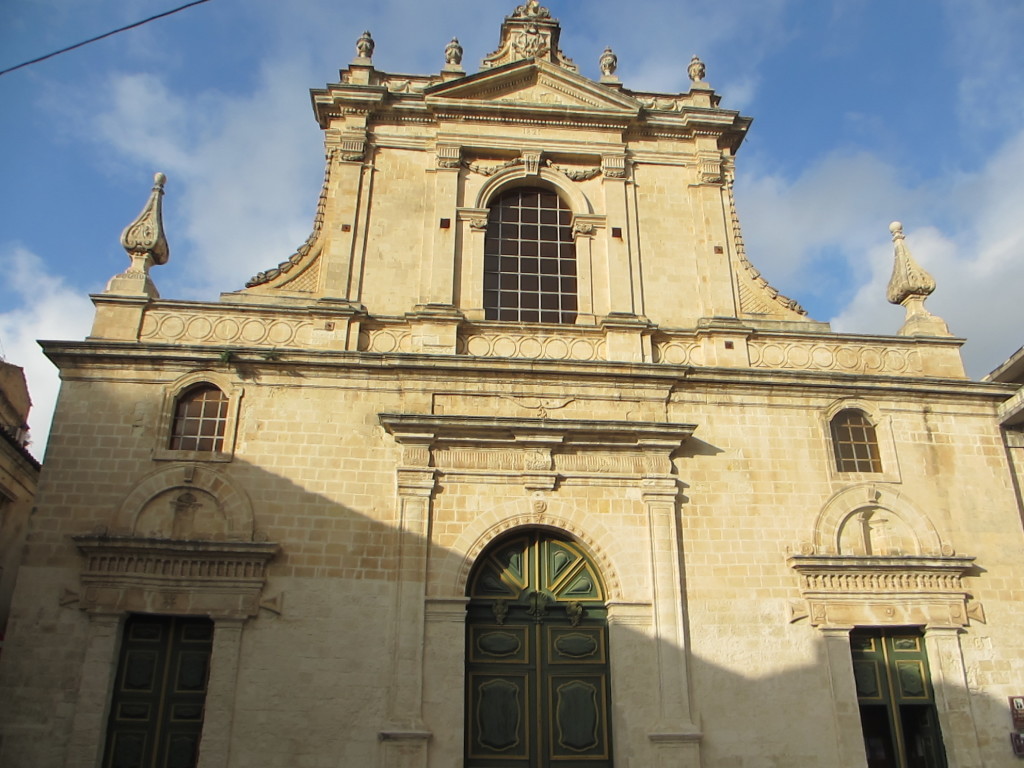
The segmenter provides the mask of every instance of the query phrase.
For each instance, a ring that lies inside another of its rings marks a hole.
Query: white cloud
[[[0,337],[7,362],[24,367],[33,404],[29,419],[31,430],[31,451],[41,460],[45,448],[60,383],[56,368],[43,354],[37,339],[82,339],[92,324],[93,308],[88,298],[53,274],[39,257],[21,247],[13,246],[0,250],[0,272],[8,278],[8,289],[18,297],[19,301],[16,307],[0,314]]]
[[[165,228],[171,247],[170,264],[153,271],[153,279],[167,296],[212,299],[218,291],[239,288],[249,276],[288,257],[310,232],[322,163],[317,131],[302,91],[295,87],[296,80],[309,79],[308,69],[298,62],[269,66],[259,89],[242,97],[207,91],[196,94],[174,93],[160,77],[150,74],[114,75],[107,100],[92,118],[97,137],[115,154],[150,172],[160,169],[169,175],[164,200]],[[144,188],[140,185],[140,208]]]
[[[988,164],[975,173],[931,179],[914,188],[904,183],[898,168],[867,152],[854,155],[831,154],[791,181],[779,175],[753,175],[740,182],[740,208],[750,259],[779,290],[797,298],[824,293],[822,304],[833,308],[830,319],[836,331],[894,334],[903,323],[903,309],[888,304],[884,291],[892,269],[893,249],[886,225],[895,218],[904,222],[908,245],[919,263],[935,277],[938,287],[926,306],[947,322],[953,334],[968,338],[963,354],[969,374],[977,378],[992,369],[1024,342],[1019,286],[1024,282],[1024,220],[1018,213],[1024,206],[1024,135],[1022,131],[997,150]],[[846,275],[846,283],[817,285],[825,273]]]

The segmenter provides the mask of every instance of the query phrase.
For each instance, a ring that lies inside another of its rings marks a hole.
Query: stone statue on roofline
[[[357,58],[368,60],[372,58],[375,46],[374,42],[369,31],[364,31],[356,43]]]
[[[463,58],[463,48],[460,44],[457,38],[453,37],[445,49],[445,61],[447,65],[456,66],[460,66]]]
[[[694,83],[704,83],[706,76],[706,67],[702,60],[695,54],[692,57],[687,69],[689,78]]]
[[[614,75],[617,68],[617,57],[610,47],[606,47],[599,60],[599,65],[601,73],[603,77],[610,77]]]

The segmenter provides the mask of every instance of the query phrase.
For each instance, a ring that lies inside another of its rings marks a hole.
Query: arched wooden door
[[[611,764],[610,699],[605,595],[597,568],[576,544],[545,531],[536,530],[502,539],[486,551],[477,562],[470,579],[467,623],[466,768],[583,768],[609,768]]]

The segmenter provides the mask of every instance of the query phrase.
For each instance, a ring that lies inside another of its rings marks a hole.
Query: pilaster
[[[106,294],[95,294],[90,296],[96,311],[89,340],[104,340],[135,341],[139,338],[145,313],[152,300],[147,296],[121,296]]]
[[[982,762],[979,751],[978,737],[974,727],[975,718],[972,709],[960,639],[962,627],[934,625],[930,624],[925,627],[924,638],[941,733],[946,753],[948,768],[981,768]]]
[[[612,313],[601,319],[601,327],[605,334],[607,359],[610,361],[636,363],[653,362],[653,345],[651,339],[653,325],[647,320],[628,313]]]
[[[452,225],[457,203],[459,177],[461,162],[461,147],[454,145],[439,144],[436,148],[435,167],[432,171],[433,205],[426,207],[424,231],[429,234],[425,241],[428,249],[421,260],[420,287],[420,303],[427,305],[452,305],[454,300],[455,253],[458,230]]]
[[[488,208],[473,208],[463,207],[457,209],[456,214],[459,229],[461,262],[456,265],[456,277],[455,293],[458,305],[466,311],[466,316],[473,321],[485,320],[483,306],[483,257],[489,212]]]
[[[573,222],[573,233],[576,253],[578,297],[577,324],[595,324],[594,269],[594,255],[595,238],[598,230],[603,227],[604,216],[577,215]]]
[[[423,721],[423,704],[426,577],[431,503],[435,487],[435,471],[429,467],[432,434],[409,434],[404,436],[402,461],[397,470],[398,514],[397,581],[393,617],[391,675],[388,706],[388,724],[379,733],[384,768],[426,768],[431,734]]]
[[[676,516],[678,497],[678,484],[673,476],[650,472],[660,464],[670,463],[668,455],[652,446],[645,452],[651,465],[643,481],[641,492],[648,519],[654,632],[657,670],[657,689],[651,692],[658,699],[658,718],[648,733],[648,738],[656,745],[657,765],[699,765],[699,732],[691,711],[688,671],[685,600],[682,587],[680,536]]]
[[[414,311],[406,315],[412,330],[412,351],[430,354],[455,354],[457,350],[458,329],[465,316],[449,304],[418,305]]]
[[[111,693],[117,668],[117,654],[125,615],[121,613],[97,613],[88,613],[89,620],[77,700],[67,752],[66,768],[98,768],[101,761],[107,727]]]
[[[321,280],[322,291],[328,296],[357,300],[361,294],[363,247],[365,243],[365,230],[369,195],[372,184],[372,168],[363,167],[367,150],[365,128],[357,130],[351,128],[345,131],[329,130],[325,141],[329,149],[333,149],[337,165],[331,174],[334,181],[329,194],[329,210],[325,217],[331,228],[325,235],[329,238],[322,257],[324,274]]]
[[[245,619],[215,618],[213,639],[198,768],[222,768],[229,763],[242,633]]]
[[[626,162],[624,156],[608,155],[602,157],[602,183],[608,228],[607,247],[608,302],[609,314],[620,313],[635,315],[637,308],[634,298],[633,273],[631,266],[631,244],[628,239],[628,225],[629,219],[626,208]]]
[[[852,659],[850,640],[851,626],[834,626],[821,629],[824,645],[833,712],[838,764],[846,768],[863,768],[867,766]]]

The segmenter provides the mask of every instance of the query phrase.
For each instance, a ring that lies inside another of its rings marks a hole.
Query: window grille
[[[486,319],[527,322],[574,323],[577,315],[577,269],[572,228],[572,212],[553,191],[536,188],[517,188],[503,194],[491,205],[485,243],[484,270],[484,306]]]
[[[176,403],[169,447],[174,450],[209,451],[222,451],[227,418],[228,399],[220,389],[212,385],[201,385],[182,394]]]
[[[841,472],[882,472],[877,439],[875,428],[862,412],[854,410],[845,410],[836,415],[832,421],[832,432],[837,469]]]

